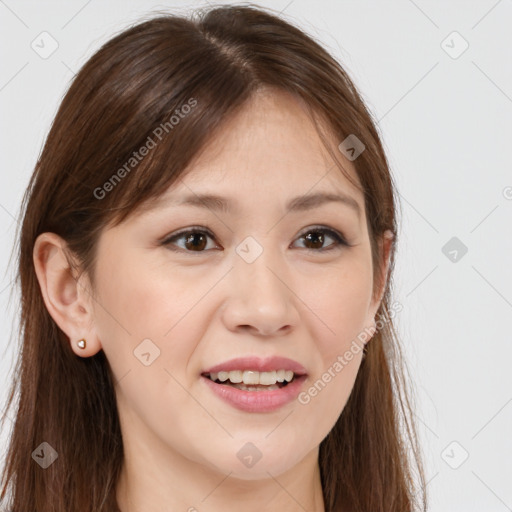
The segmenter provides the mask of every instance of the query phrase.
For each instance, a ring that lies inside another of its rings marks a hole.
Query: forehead
[[[226,120],[176,183],[147,206],[152,209],[172,203],[204,205],[226,211],[234,211],[246,201],[266,199],[278,196],[287,197],[287,209],[299,209],[329,201],[343,202],[361,216],[363,208],[363,194],[343,174],[325,148],[312,121],[300,100],[284,92],[263,90],[258,93],[235,115]],[[345,172],[358,183],[357,175],[351,163],[340,154],[337,157]],[[335,137],[327,132],[334,150],[338,151]],[[224,201],[219,196],[230,198]]]
[[[282,91],[265,89],[256,93],[236,114],[231,116],[221,125],[195,160],[191,174],[217,164],[229,165],[236,162],[237,169],[243,170],[258,171],[254,179],[264,174],[269,178],[279,178],[282,173],[276,174],[275,170],[286,170],[295,177],[300,174],[326,172],[326,168],[332,168],[335,162],[326,150],[302,100]],[[343,166],[353,178],[357,178],[353,165],[337,151]],[[332,148],[337,150],[338,142],[333,134],[321,123]]]

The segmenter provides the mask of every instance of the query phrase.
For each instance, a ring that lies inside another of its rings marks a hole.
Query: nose
[[[280,336],[286,334],[296,326],[300,318],[297,306],[299,300],[288,283],[290,282],[290,273],[286,271],[284,265],[279,265],[275,258],[270,258],[270,251],[265,250],[253,263],[248,263],[242,258],[235,258],[234,267],[230,273],[226,287],[226,296],[222,315],[223,321],[228,329],[234,332],[239,331],[248,331],[255,335],[264,336]]]

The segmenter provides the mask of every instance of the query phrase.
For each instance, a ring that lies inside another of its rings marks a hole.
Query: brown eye
[[[175,251],[183,250],[187,252],[203,252],[206,250],[209,238],[213,240],[213,236],[208,231],[196,229],[190,229],[187,231],[183,231],[163,241],[162,244],[168,246],[172,250],[177,250]],[[174,242],[184,240],[184,245],[179,245]],[[171,245],[178,245],[178,249],[174,249]]]
[[[198,253],[202,253],[212,248],[208,246],[208,239],[214,240],[214,237],[208,229],[196,227],[185,230],[173,235],[161,242],[161,244],[166,246],[171,250],[179,252]],[[303,233],[298,240],[304,240],[305,245],[304,250],[315,252],[326,252],[343,246],[350,247],[342,235],[331,229],[320,227],[313,227]],[[329,238],[335,241],[326,247],[323,247],[326,242]],[[215,244],[213,248],[219,248]],[[179,241],[184,241],[178,245]]]
[[[306,245],[308,249],[321,249],[323,245],[324,241],[324,234],[321,232],[311,232],[313,233],[309,233],[303,238],[307,241]],[[309,245],[308,244],[312,244],[312,247]]]
[[[324,228],[309,228],[309,230],[303,233],[299,238],[305,240],[305,249],[318,252],[322,252],[334,249],[343,246],[350,246],[345,240],[342,235],[333,230]],[[326,236],[335,240],[335,242],[326,247],[322,247],[325,242]]]
[[[186,237],[185,246],[188,249],[193,250],[197,250],[199,251],[205,248],[207,244],[207,240],[204,234],[198,233],[191,233]]]

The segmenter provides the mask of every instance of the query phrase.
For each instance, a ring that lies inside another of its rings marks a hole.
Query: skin
[[[168,189],[159,208],[131,215],[121,226],[104,230],[99,241],[94,291],[86,276],[73,279],[64,253],[65,242],[52,232],[39,235],[34,248],[34,263],[46,306],[60,328],[67,334],[77,357],[89,357],[104,349],[117,381],[116,390],[126,459],[116,494],[122,512],[152,512],[170,510],[223,512],[227,510],[266,511],[324,511],[318,460],[318,447],[340,415],[351,392],[363,356],[360,351],[307,405],[294,401],[272,413],[249,413],[235,409],[215,396],[201,380],[200,373],[208,367],[234,357],[280,355],[299,361],[309,374],[302,390],[306,390],[347,351],[360,332],[373,327],[380,300],[372,300],[372,263],[363,196],[335,167],[299,102],[282,92],[259,92],[244,109],[228,121],[182,179]],[[319,191],[341,191],[358,201],[361,215],[342,203],[326,203],[309,211],[285,214],[284,205],[293,197]],[[224,212],[190,206],[175,206],[170,200],[192,192],[221,194],[237,201],[238,211]],[[177,253],[157,241],[167,236],[195,225],[207,227],[215,237],[197,241],[199,251],[184,236],[174,242]],[[304,237],[316,224],[339,231],[352,246],[339,245],[326,233],[323,241],[308,243]],[[237,246],[250,235],[264,248],[262,254],[250,264],[236,253]],[[146,338],[160,349],[160,355],[147,367],[134,356],[134,350]],[[255,465],[247,468],[237,457],[238,450],[251,441],[263,455]],[[387,270],[391,238],[384,238],[382,269]],[[353,165],[342,157],[345,169],[357,180]],[[87,348],[81,351],[75,343],[85,337]]]

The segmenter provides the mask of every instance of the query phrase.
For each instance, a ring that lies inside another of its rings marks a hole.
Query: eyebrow
[[[290,200],[284,209],[288,212],[299,212],[311,210],[329,203],[337,203],[345,205],[354,210],[359,218],[361,214],[361,209],[358,202],[352,197],[344,193],[336,192],[338,193],[318,192],[319,193],[308,194],[296,197]],[[212,194],[193,194],[176,201],[159,199],[152,204],[153,208],[160,207],[162,202],[173,206],[183,206],[185,205],[210,209],[214,211],[229,212],[234,209],[233,200]]]

